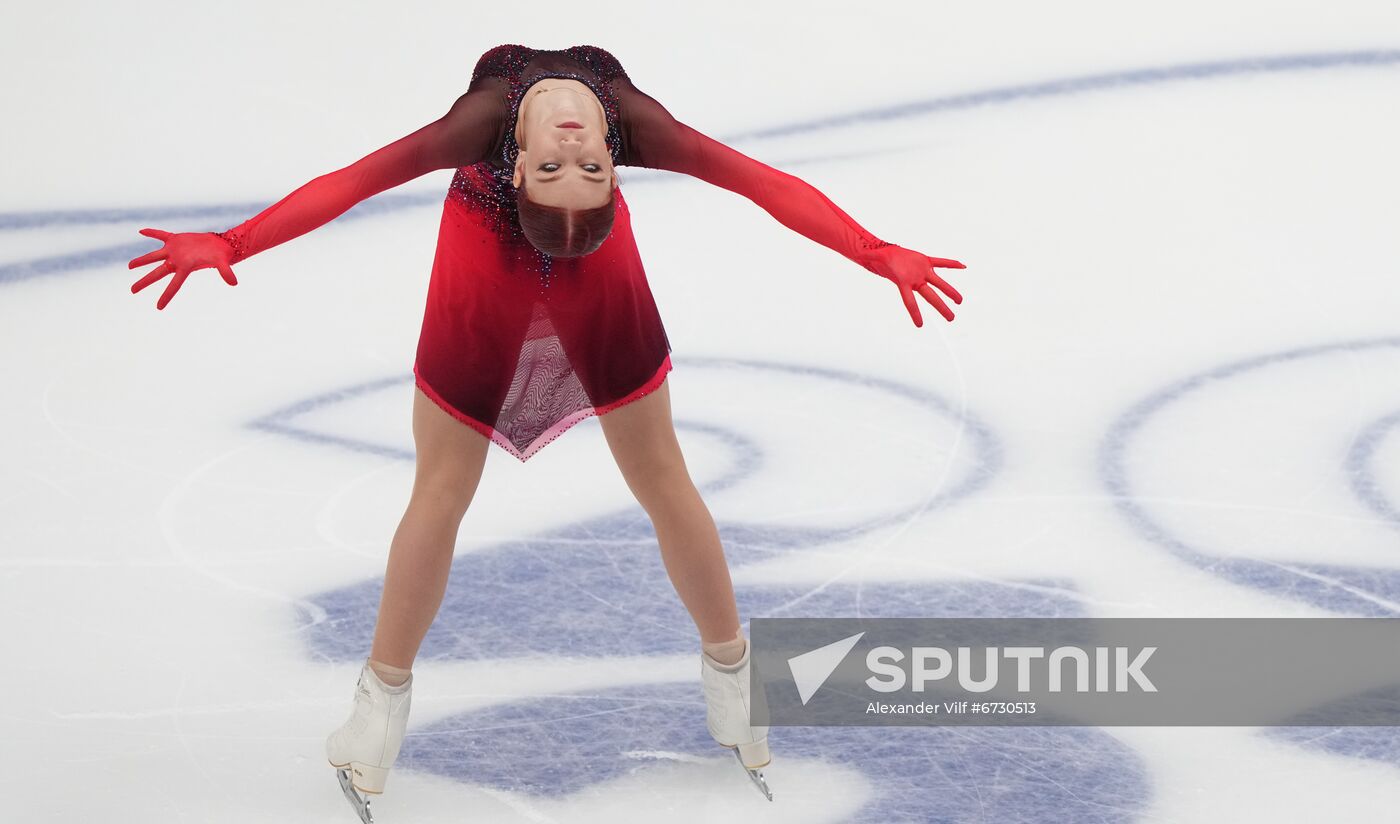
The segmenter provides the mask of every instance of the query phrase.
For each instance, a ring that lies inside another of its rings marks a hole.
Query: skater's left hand
[[[923,327],[922,318],[914,294],[922,295],[946,320],[953,321],[954,315],[943,299],[933,288],[937,287],[956,304],[962,304],[961,294],[934,271],[934,267],[965,269],[964,264],[955,260],[928,256],[893,244],[874,251],[866,265],[872,271],[888,279],[898,287],[904,303],[916,327]]]

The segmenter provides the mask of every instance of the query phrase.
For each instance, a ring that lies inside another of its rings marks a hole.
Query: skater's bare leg
[[[444,597],[458,528],[479,484],[490,440],[453,418],[415,387],[412,425],[417,457],[416,473],[411,498],[392,541],[370,660],[408,671]]]
[[[669,578],[696,625],[705,645],[732,642],[741,629],[731,579],[715,521],[690,477],[676,437],[671,414],[668,378],[653,392],[599,417],[610,449],[627,484],[652,521]]]

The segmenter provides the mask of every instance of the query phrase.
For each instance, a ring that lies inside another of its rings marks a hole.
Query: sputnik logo
[[[788,659],[788,664],[798,690],[801,703],[805,706],[808,701],[825,682],[845,658],[864,633],[862,632]]]

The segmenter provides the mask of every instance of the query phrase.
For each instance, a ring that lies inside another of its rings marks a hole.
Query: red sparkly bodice
[[[472,74],[469,90],[501,95],[507,118],[486,161],[506,169],[513,169],[519,150],[515,140],[515,124],[525,92],[541,80],[549,78],[570,78],[586,84],[599,100],[605,112],[608,128],[605,140],[615,165],[633,165],[626,162],[623,151],[617,99],[613,84],[617,79],[627,77],[619,62],[607,51],[595,46],[581,45],[561,50],[538,50],[515,44],[505,44],[489,50],[481,56]]]

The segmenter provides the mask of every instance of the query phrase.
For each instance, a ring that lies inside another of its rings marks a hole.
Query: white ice
[[[759,536],[733,557],[740,594],[896,583],[978,598],[990,614],[1018,615],[1027,598],[1044,598],[1088,617],[1400,615],[1400,160],[1400,13],[1391,2],[945,3],[278,3],[46,3],[8,9],[1,29],[0,356],[4,388],[0,520],[0,820],[82,822],[353,821],[323,755],[324,736],[344,719],[373,606],[353,600],[378,580],[412,482],[409,379],[448,171],[402,186],[413,205],[339,221],[240,264],[236,289],[203,270],[159,313],[156,286],[132,297],[126,260],[156,246],[136,230],[203,231],[234,225],[317,175],[339,168],[440,116],[463,89],[479,53],[498,43],[602,45],[682,121],[811,182],[879,237],[969,266],[946,274],[967,298],[948,325],[927,304],[915,329],[892,285],[779,225],[751,202],[686,177],[621,170],[640,248],[674,350],[673,407],[690,466],[717,520]],[[591,418],[523,464],[495,447],[463,529],[435,654],[418,661],[411,736],[419,768],[397,769],[373,807],[380,822],[869,821],[883,792],[905,792],[900,814],[917,820],[1063,822],[1036,802],[1044,786],[1119,798],[1072,820],[1179,823],[1384,822],[1400,807],[1400,734],[1318,746],[1251,728],[1100,728],[1077,751],[992,760],[977,736],[895,752],[928,768],[928,784],[892,786],[878,757],[809,730],[810,748],[785,752],[778,728],[765,803],[722,749],[691,748],[693,723],[637,730],[622,711],[582,751],[560,743],[522,758],[509,728],[481,736],[504,754],[499,776],[428,769],[426,754],[486,712],[565,693],[603,700],[654,683],[700,700],[692,638],[626,641],[628,612],[676,608],[663,578],[633,601],[581,578],[582,622],[556,627],[545,591],[509,578],[514,552],[614,563],[639,548],[611,531],[640,514]],[[1027,95],[1010,92],[1060,80],[1229,63],[1237,68]],[[492,577],[473,581],[471,559],[499,557],[520,617],[491,624]],[[296,431],[254,426],[295,403],[379,381],[385,386],[281,421]],[[775,549],[798,526],[831,530],[875,519],[858,537]],[[1095,749],[1134,776],[1122,791],[1083,783]],[[607,657],[538,652],[565,629],[597,639]],[[1209,559],[1234,559],[1297,573],[1286,580],[1218,575]],[[952,416],[858,381],[888,381],[945,399]],[[766,139],[742,134],[847,115],[855,121]],[[310,640],[334,637],[335,607],[357,618],[343,650]],[[996,471],[964,496],[939,500],[987,463],[994,442]],[[552,769],[580,786],[557,794],[524,788]],[[1321,568],[1382,574],[1312,590]],[[946,101],[919,115],[875,116],[918,101]],[[1173,552],[1154,527],[1198,553]],[[1306,57],[1371,56],[1322,65]]]

